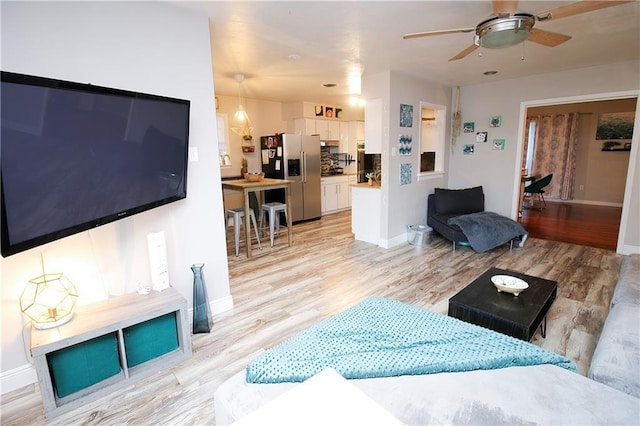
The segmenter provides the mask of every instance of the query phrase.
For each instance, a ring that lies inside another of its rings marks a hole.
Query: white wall
[[[640,88],[640,65],[638,61],[632,61],[587,68],[532,76],[524,78],[462,87],[460,101],[463,122],[476,122],[476,131],[489,131],[489,142],[496,138],[506,138],[506,146],[504,151],[493,150],[490,142],[485,144],[475,142],[475,135],[461,133],[450,157],[448,187],[459,188],[483,185],[486,198],[486,209],[515,218],[517,203],[516,195],[520,153],[518,147],[521,142],[522,123],[524,119],[523,104],[534,104],[539,100],[575,98],[576,102],[592,97],[601,97],[608,93],[626,92],[628,98],[630,90],[637,92]],[[637,222],[640,213],[637,209],[640,184],[635,180],[625,203],[636,207],[623,210],[623,222],[626,218],[631,222]],[[635,245],[640,239],[638,226],[630,223],[623,238],[625,245]],[[488,128],[489,116],[502,115],[502,127],[493,129]],[[476,147],[474,155],[462,155],[462,144],[474,142]],[[637,146],[639,133],[636,126],[633,143]],[[634,158],[633,150],[630,158]]]
[[[44,76],[191,100],[190,131],[190,146],[199,149],[199,162],[189,162],[187,199],[0,260],[2,299],[1,373],[3,392],[25,385],[34,378],[23,347],[22,329],[23,319],[19,310],[18,297],[27,280],[41,274],[41,257],[48,271],[63,271],[77,286],[81,295],[79,304],[105,297],[135,291],[138,282],[150,282],[146,237],[149,232],[164,231],[167,244],[168,265],[171,284],[192,304],[192,275],[190,267],[193,263],[205,263],[204,276],[213,310],[231,309],[222,208],[222,200],[218,162],[214,96],[208,18],[178,6],[157,2],[2,2],[2,70]]]
[[[383,98],[383,137],[381,158],[382,162],[382,203],[380,240],[383,247],[390,247],[406,242],[406,225],[426,224],[427,196],[436,187],[443,187],[447,177],[441,174],[429,179],[418,181],[417,177],[420,167],[419,141],[421,121],[420,102],[449,106],[451,102],[451,88],[394,71],[363,77],[362,87],[365,99]],[[398,156],[398,141],[400,133],[412,135],[412,154],[408,156]],[[413,127],[400,127],[400,104],[413,105]],[[412,167],[411,184],[400,185],[400,165],[410,163]],[[449,118],[447,118],[446,129],[450,128]],[[448,150],[445,149],[444,156],[448,155]],[[449,132],[447,129],[447,141]]]

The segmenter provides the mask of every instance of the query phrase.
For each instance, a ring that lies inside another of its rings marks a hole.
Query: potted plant
[[[365,174],[366,179],[367,177],[368,183],[371,187],[372,186],[375,175],[373,172],[368,172],[366,173]]]

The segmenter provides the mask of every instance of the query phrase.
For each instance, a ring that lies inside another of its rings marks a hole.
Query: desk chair
[[[533,182],[529,185],[524,188],[524,194],[531,194],[533,203],[536,203],[534,198],[537,193],[539,199],[542,199],[543,205],[541,208],[541,210],[546,207],[546,203],[543,196],[544,192],[544,188],[549,185],[552,179],[553,175],[554,174],[550,174],[538,180]]]

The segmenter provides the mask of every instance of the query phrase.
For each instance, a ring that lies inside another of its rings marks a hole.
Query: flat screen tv
[[[1,182],[1,252],[4,257],[144,211],[186,198],[190,101],[8,72],[1,72],[1,102],[0,168]]]

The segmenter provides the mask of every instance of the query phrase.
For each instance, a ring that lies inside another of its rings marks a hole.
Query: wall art
[[[618,113],[603,113],[598,115],[598,120],[596,134],[596,140],[615,139],[632,139],[634,123],[634,112],[622,112]]]
[[[463,154],[465,155],[469,155],[473,154],[475,149],[474,144],[467,144],[463,145]]]
[[[343,112],[342,108],[335,108],[335,118],[342,119],[343,117]]]
[[[410,163],[400,164],[400,184],[403,185],[411,184],[412,168],[412,164]]]
[[[476,142],[487,142],[488,140],[488,132],[480,132],[476,133]]]
[[[413,117],[413,107],[414,106],[410,105],[401,104],[400,107],[400,127],[412,127]]]
[[[412,136],[410,135],[400,135],[399,138],[399,144],[398,151],[400,156],[410,156],[412,153]]]
[[[325,117],[332,118],[333,118],[333,107],[325,107]]]
[[[319,105],[316,105],[315,108],[315,115],[318,116],[323,116],[324,109],[323,106]]]
[[[465,122],[463,125],[464,133],[474,133],[475,129],[475,123],[473,122]]]
[[[501,127],[502,121],[502,117],[500,116],[491,116],[489,122],[489,127],[493,128],[500,127]]]
[[[505,146],[505,139],[494,139],[493,142],[493,149],[496,150],[504,150]]]

